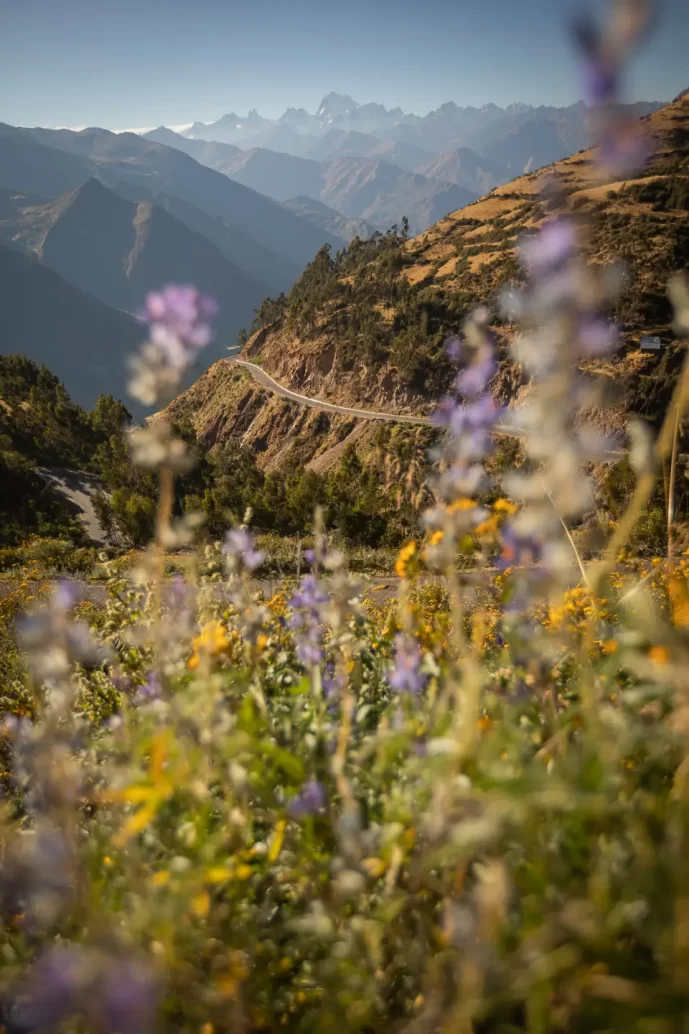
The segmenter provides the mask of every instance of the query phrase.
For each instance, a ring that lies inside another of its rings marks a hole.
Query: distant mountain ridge
[[[347,218],[362,219],[381,231],[407,217],[412,235],[421,232],[442,215],[469,203],[479,195],[455,183],[430,179],[418,173],[406,171],[383,159],[374,157],[344,157],[322,162],[260,148],[238,151],[227,159],[221,158],[222,171],[233,180],[282,202],[304,195],[320,202]],[[213,145],[199,141],[188,141],[179,136],[179,148]],[[173,133],[156,130],[145,139],[155,139],[162,135],[172,143]],[[366,141],[364,134],[350,134]]]
[[[555,123],[566,154],[590,145],[587,122],[588,110],[582,102],[559,108],[518,103],[502,108],[494,104],[462,107],[450,100],[424,116],[407,113],[398,107],[390,109],[374,102],[359,104],[352,97],[331,92],[324,97],[315,113],[311,114],[302,109],[288,108],[279,119],[265,119],[253,109],[245,119],[232,113],[210,123],[195,122],[185,134],[189,137],[235,144],[244,147],[262,146],[275,150],[284,150],[299,156],[326,157],[318,154],[316,140],[334,131],[353,132],[375,137],[382,142],[394,142],[420,148],[432,154],[445,153],[465,145],[480,152],[499,136],[504,136],[532,121],[537,127],[549,122]],[[639,117],[653,112],[662,105],[658,102],[645,102],[626,106],[629,117]],[[549,151],[545,164],[557,160],[565,155]],[[418,165],[423,159],[420,155],[413,165]]]
[[[218,218],[276,258],[285,268],[285,287],[293,281],[287,270],[299,272],[325,242],[336,248],[343,246],[343,240],[325,234],[317,227],[283,208],[275,201],[236,182],[179,150],[130,133],[118,134],[95,128],[78,132],[69,130],[27,129],[0,125],[0,186],[53,198],[75,189],[93,177],[110,187],[127,184],[131,193],[143,199],[159,194],[170,195],[190,204],[213,218]]]

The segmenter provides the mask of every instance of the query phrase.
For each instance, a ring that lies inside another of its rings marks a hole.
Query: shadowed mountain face
[[[356,237],[367,239],[375,232],[375,228],[364,220],[344,216],[320,202],[305,196],[300,196],[283,202],[284,206],[299,216],[312,222],[328,232],[336,233],[349,243]]]
[[[250,278],[230,262],[214,244],[179,221],[172,215],[148,201],[133,203],[123,199],[92,178],[83,187],[58,199],[54,205],[42,209],[45,215],[45,234],[39,254],[44,263],[68,280],[107,304],[133,312],[140,307],[147,292],[169,282],[192,282],[218,300],[220,307],[217,322],[217,345],[209,349],[207,361],[212,361],[233,344],[238,330],[251,322],[253,312],[264,296],[263,286]]]
[[[336,248],[344,244],[340,238],[329,238],[312,224],[302,221],[272,200],[231,180],[180,151],[130,133],[114,134],[97,128],[82,131],[30,129],[13,130],[9,127],[0,134],[0,185],[52,197],[81,185],[93,175],[108,186],[124,182],[148,194],[166,193],[186,201],[210,215],[224,220],[243,234],[289,263],[302,268],[325,242]]]
[[[221,172],[226,172],[226,168],[238,154],[242,153],[241,149],[234,145],[211,141],[189,139],[162,126],[145,134],[145,139],[181,150],[202,164]]]
[[[22,353],[37,362],[47,365],[65,384],[75,400],[88,407],[94,404],[99,393],[106,392],[126,399],[126,357],[136,351],[144,335],[143,330],[131,316],[106,305],[69,283],[52,270],[16,250],[0,245],[0,349],[3,354]]]
[[[265,295],[277,295],[297,279],[301,271],[298,265],[280,257],[254,240],[220,217],[212,216],[188,202],[169,194],[161,193],[150,196],[143,188],[137,189],[131,185],[120,183],[112,190],[129,200],[149,200],[172,215],[190,229],[204,236],[216,246],[230,261],[263,286]]]
[[[279,201],[283,201],[300,194],[318,198],[321,190],[323,177],[321,167],[318,162],[260,148],[246,151],[240,151],[224,170],[232,179]]]

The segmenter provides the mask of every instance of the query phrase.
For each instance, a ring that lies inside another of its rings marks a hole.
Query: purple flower
[[[252,535],[244,527],[230,530],[225,539],[224,552],[238,561],[249,571],[253,571],[264,562],[264,553],[255,549]]]
[[[150,326],[150,340],[157,346],[169,365],[180,370],[184,369],[209,342],[212,336],[209,320],[217,314],[217,305],[213,298],[203,294],[195,286],[169,284],[160,291],[147,294],[145,308],[138,314],[139,321]]]
[[[324,808],[327,800],[325,790],[321,782],[317,780],[309,780],[302,788],[299,794],[288,802],[288,810],[293,817],[300,818],[306,816],[315,814]]]
[[[317,611],[320,606],[329,600],[328,594],[320,588],[316,576],[312,574],[308,574],[303,577],[299,587],[289,602],[292,607],[306,608]]]
[[[427,676],[421,672],[422,654],[419,644],[411,636],[400,634],[395,637],[395,662],[388,674],[388,681],[391,688],[398,692],[418,694],[422,692],[427,681]]]
[[[584,355],[595,357],[609,354],[615,350],[619,341],[619,334],[616,325],[607,319],[592,317],[586,317],[580,324],[578,335],[579,347]]]
[[[503,530],[502,537],[502,550],[496,562],[497,569],[504,571],[508,568],[516,566],[529,566],[538,562],[542,556],[542,545],[535,537],[523,535],[516,532],[511,524],[507,524]]]
[[[461,339],[456,335],[449,338],[446,343],[446,353],[452,362],[458,363],[461,359],[464,353],[464,351]]]
[[[296,638],[296,656],[300,663],[307,667],[311,667],[319,665],[323,658],[323,652],[321,648],[321,642],[322,638],[319,626],[313,622],[309,622],[306,626],[305,633]]]
[[[157,673],[152,670],[149,674],[146,682],[137,689],[135,700],[142,701],[159,698],[161,691],[161,685],[159,677]]]
[[[459,394],[466,398],[475,398],[483,394],[486,390],[488,385],[496,370],[496,364],[492,354],[488,352],[485,357],[460,372],[456,379],[456,386]]]
[[[98,990],[100,999],[98,1010],[103,1020],[103,1028],[110,1034],[147,1034],[154,1029],[155,1020],[158,1007],[158,985],[151,971],[138,960],[125,957],[111,959],[106,967]]]
[[[87,1021],[89,1029],[96,1028],[108,1034],[146,1034],[153,1029],[158,1005],[157,985],[150,971],[136,959],[113,956],[80,946],[66,944],[48,949],[35,963],[20,986],[9,1012],[11,1029],[17,1033],[38,1030],[57,1030],[67,1020],[78,1016]]]
[[[20,986],[9,1012],[10,1029],[20,1032],[27,1032],[45,1028],[56,1030],[65,1020],[79,1011],[81,996],[87,993],[93,982],[94,973],[85,950],[73,945],[62,945],[49,949],[39,957]]]
[[[523,264],[532,278],[538,279],[564,267],[577,255],[577,237],[574,226],[568,219],[558,218],[544,225],[537,234],[523,239],[520,245],[520,255]]]
[[[62,578],[58,583],[53,593],[53,605],[56,609],[66,611],[72,608],[82,594],[79,586]]]

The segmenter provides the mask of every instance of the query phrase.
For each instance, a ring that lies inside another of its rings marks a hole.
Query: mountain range
[[[408,220],[411,234],[419,233],[443,215],[474,200],[478,195],[455,182],[429,178],[418,173],[407,172],[388,161],[373,157],[342,157],[331,160],[317,161],[259,147],[237,152],[232,156],[205,156],[207,160],[233,180],[279,201],[288,201],[297,196],[307,196],[350,218],[362,219],[380,229],[386,229],[394,223],[400,224],[405,216]],[[164,128],[146,134],[146,140],[173,142],[170,131]],[[180,149],[202,145],[203,141],[189,141],[179,136]]]
[[[502,108],[494,104],[461,107],[450,101],[423,116],[403,112],[399,107],[388,109],[377,103],[359,104],[347,95],[328,93],[313,115],[302,109],[288,108],[278,120],[265,119],[253,109],[246,118],[230,113],[211,123],[195,122],[184,133],[191,139],[224,142],[246,149],[260,147],[323,160],[339,157],[379,157],[408,170],[415,170],[432,156],[451,152],[460,147],[467,147],[503,165],[513,176],[526,170],[525,165],[531,160],[531,169],[559,160],[591,144],[588,110],[583,102],[564,107],[534,106],[518,103]],[[659,102],[644,103],[626,106],[629,117],[640,117],[660,108]]]
[[[505,146],[525,166],[544,160],[548,146],[571,147],[583,131],[585,113],[578,109],[579,129],[571,109],[459,109],[450,103],[422,119],[376,105],[357,105],[349,98],[329,94],[314,117],[295,109],[270,125],[255,112],[240,125],[235,116],[222,120],[222,132],[241,136],[241,142],[206,140],[161,128],[148,137],[93,128],[80,131],[0,126],[0,242],[5,279],[0,298],[0,348],[48,362],[79,402],[90,404],[101,390],[124,393],[123,356],[143,337],[133,317],[147,292],[167,282],[192,281],[218,297],[221,307],[216,341],[204,358],[210,363],[233,344],[239,327],[249,328],[264,296],[278,297],[289,290],[316,255],[321,266],[352,263],[366,275],[367,239],[387,271],[410,265],[412,242],[403,245],[404,234],[387,234],[388,227],[408,217],[412,234],[425,231],[419,241],[430,239],[460,211],[460,226],[474,219],[476,196],[510,179],[508,159],[495,157]],[[476,258],[482,242],[473,241],[454,256],[441,240],[435,247],[443,277],[429,281],[422,262],[414,262],[409,291],[429,283],[448,299],[431,312],[454,311],[480,295],[492,259]],[[401,304],[407,321],[396,339],[408,368],[436,377],[425,353],[426,318],[414,323],[421,301],[411,298]],[[369,300],[355,303],[357,328],[346,329],[347,349],[373,333],[372,357],[389,334]],[[269,132],[298,137],[314,157],[292,155],[245,143]],[[479,142],[484,153],[458,141],[447,128],[460,125]],[[413,137],[420,135],[427,142],[442,140],[447,149],[434,154]],[[455,268],[463,273],[451,291],[448,271]],[[408,165],[421,158],[412,171],[388,160],[392,155]],[[546,120],[548,133],[538,137],[538,120]],[[51,312],[60,326],[51,339]],[[479,280],[470,286],[470,275],[481,268]],[[489,232],[500,236],[499,222]]]
[[[241,185],[178,150],[131,133],[116,134],[96,128],[81,131],[20,128],[0,125],[0,186],[53,198],[80,186],[92,177],[111,187],[126,183],[130,193],[146,199],[159,194],[172,195],[221,220],[272,253],[284,264],[287,285],[325,242],[336,248],[342,245],[342,239],[330,237],[311,224],[298,218],[271,199]]]
[[[281,306],[272,306],[244,348],[242,355],[294,392],[347,407],[397,413],[425,413],[447,389],[453,377],[443,347],[449,335],[458,331],[467,312],[481,301],[494,315],[501,363],[492,388],[503,403],[518,407],[530,390],[505,347],[505,329],[498,317],[502,292],[521,277],[516,252],[519,240],[553,215],[541,190],[545,177],[531,171],[428,228],[411,241],[392,234],[352,246],[346,254],[328,262],[321,256],[310,266]],[[665,412],[686,350],[683,342],[674,340],[667,282],[675,270],[689,265],[689,91],[641,121],[641,129],[654,144],[654,154],[641,172],[618,181],[602,182],[595,149],[578,153],[548,168],[548,180],[559,182],[568,212],[588,216],[587,248],[593,264],[613,269],[624,259],[625,273],[621,294],[611,313],[620,331],[621,346],[615,356],[587,360],[585,374],[603,383],[608,403],[595,414],[600,431],[623,434],[629,414],[637,414],[657,427]],[[210,449],[231,441],[253,449],[259,464],[267,470],[297,465],[320,471],[337,466],[344,449],[354,445],[363,463],[374,462],[382,447],[393,454],[399,442],[403,461],[428,446],[425,429],[393,428],[300,406],[268,391],[246,370],[221,360],[170,406],[175,418],[189,417],[201,439]],[[644,351],[639,344],[646,335],[659,336],[664,346],[657,352]]]

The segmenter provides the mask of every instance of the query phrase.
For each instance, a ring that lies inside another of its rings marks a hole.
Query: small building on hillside
[[[658,336],[642,336],[640,339],[639,347],[641,351],[654,352],[660,351],[663,346],[663,340]]]

